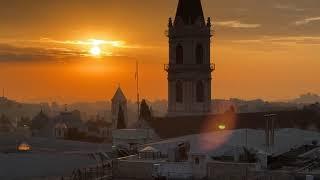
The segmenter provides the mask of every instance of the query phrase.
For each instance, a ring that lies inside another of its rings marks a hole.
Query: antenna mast
[[[136,84],[137,100],[137,115],[139,121],[140,116],[139,118],[140,110],[140,104],[139,89],[139,65],[137,60],[136,62],[136,72],[135,76],[136,80]]]

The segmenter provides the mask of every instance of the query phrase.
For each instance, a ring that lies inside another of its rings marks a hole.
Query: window
[[[198,165],[200,164],[200,161],[198,157],[196,157],[194,161],[195,164]]]
[[[204,53],[202,45],[198,44],[196,48],[196,63],[199,64],[203,64],[203,60],[204,62],[203,57],[204,57]]]
[[[179,43],[176,48],[176,64],[183,64],[183,48]]]
[[[176,102],[181,103],[183,102],[183,85],[181,81],[177,81],[176,86]]]
[[[196,85],[196,98],[197,102],[203,102],[204,100],[204,86],[202,82],[203,81],[198,81]]]

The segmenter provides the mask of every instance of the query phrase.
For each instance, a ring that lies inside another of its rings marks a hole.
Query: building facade
[[[211,74],[214,69],[214,65],[211,64],[210,52],[212,32],[211,34],[212,27],[210,17],[206,22],[204,17],[201,2],[200,0],[179,0],[179,2],[174,22],[170,17],[168,25],[168,31],[167,35],[169,39],[169,64],[165,65],[165,69],[168,73],[168,116],[175,116],[198,115],[210,113],[211,101]]]

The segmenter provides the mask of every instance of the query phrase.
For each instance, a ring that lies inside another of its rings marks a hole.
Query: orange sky
[[[110,100],[119,83],[130,100],[136,97],[134,77],[136,59],[140,62],[141,96],[151,100],[167,98],[166,74],[163,69],[163,64],[167,63],[168,57],[167,39],[164,34],[168,18],[174,16],[177,0],[154,1],[146,0],[133,1],[129,0],[87,0],[53,1],[46,0],[40,1],[34,1],[2,0],[0,4],[0,20],[1,24],[0,35],[0,87],[5,87],[7,96],[14,99],[33,102],[46,101],[59,101],[64,102]],[[206,16],[211,16],[215,25],[215,34],[212,49],[212,62],[216,64],[217,69],[213,75],[213,88],[212,92],[214,98],[227,98],[236,97],[249,99],[260,98],[269,100],[288,99],[307,92],[320,93],[320,80],[319,76],[320,62],[319,58],[320,42],[320,19],[317,15],[320,2],[311,1],[285,0],[281,1],[271,0],[267,2],[255,3],[251,0],[245,0],[241,3],[235,0],[227,0],[223,2],[216,0],[202,0]],[[103,54],[99,58],[90,56],[89,51],[94,46],[91,39],[105,40],[99,45]]]

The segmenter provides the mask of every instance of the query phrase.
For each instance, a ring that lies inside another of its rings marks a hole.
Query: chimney
[[[266,145],[266,149],[269,150],[269,148],[274,146],[275,144],[275,118],[276,114],[268,114],[264,116],[265,118],[266,125],[265,128]]]

